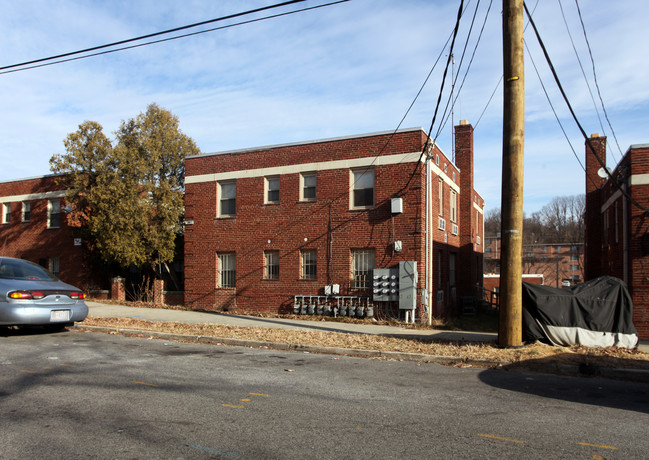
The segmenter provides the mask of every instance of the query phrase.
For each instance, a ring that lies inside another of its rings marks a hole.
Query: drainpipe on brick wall
[[[427,318],[427,323],[430,327],[432,324],[432,307],[431,302],[432,296],[430,291],[432,282],[432,271],[431,267],[432,261],[430,255],[431,242],[430,219],[430,182],[431,170],[430,163],[432,156],[433,144],[429,144],[427,150],[425,168],[425,173],[426,177],[425,182],[425,276],[425,284],[424,293],[422,293],[422,302],[425,306]]]
[[[628,224],[629,214],[629,201],[628,194],[629,174],[627,173],[624,184],[621,185],[624,193],[622,202],[623,204],[623,222],[622,226],[623,250],[623,280],[629,287],[629,265],[630,261],[629,254],[629,234],[628,236],[629,228]]]

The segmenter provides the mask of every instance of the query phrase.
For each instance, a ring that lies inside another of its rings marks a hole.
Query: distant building
[[[329,293],[361,299],[373,296],[372,270],[398,267],[400,262],[413,261],[417,263],[416,317],[423,320],[428,316],[445,317],[461,313],[460,296],[474,296],[482,283],[484,201],[473,187],[473,127],[464,122],[455,128],[457,164],[453,164],[437,146],[426,151],[429,139],[421,128],[256,148],[190,157],[186,159],[185,304],[195,309],[253,312],[292,312],[296,296],[315,297]]]
[[[523,274],[532,274],[541,275],[546,285],[561,287],[578,284],[584,281],[584,243],[543,243],[539,244],[523,244],[523,264],[522,268]],[[485,263],[484,274],[495,274],[500,273],[500,260],[501,240],[500,236],[486,236],[484,259]]]
[[[632,297],[634,309],[633,320],[641,338],[649,339],[649,144],[631,145],[614,170],[606,167],[606,137],[593,134],[589,140],[594,149],[594,153],[586,143],[586,208],[585,221],[586,225],[585,246],[585,279],[589,280],[602,275],[610,275],[622,279],[627,285]]]

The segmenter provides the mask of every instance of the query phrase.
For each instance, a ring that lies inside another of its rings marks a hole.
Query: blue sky
[[[459,1],[403,0],[352,0],[346,3],[149,46],[21,72],[0,74],[0,181],[49,174],[49,157],[64,152],[63,139],[86,119],[99,122],[110,137],[122,120],[133,118],[154,101],[179,117],[182,130],[196,141],[203,153],[391,130],[398,126],[440,53],[443,57],[401,127],[430,127],[442,79],[446,42],[454,25]],[[578,0],[594,59],[600,90],[617,142],[602,113],[592,75],[592,68],[574,0],[528,1],[535,20],[566,91],[586,132],[609,135],[608,165],[615,164],[630,145],[649,143],[649,62],[646,58],[648,3],[633,0],[610,2]],[[0,67],[138,36],[277,3],[263,0],[177,1],[166,0],[96,1],[64,0],[56,1],[27,0],[1,3],[0,10]],[[570,141],[565,138],[546,99],[530,58],[526,55],[525,213],[534,213],[554,197],[584,193],[585,176],[572,148],[583,163],[584,141],[565,107],[529,26],[525,39]],[[501,206],[502,85],[497,86],[502,73],[501,0],[493,3],[477,52],[452,114],[455,123],[465,119],[475,126],[475,184],[490,209]],[[478,4],[477,18],[461,72],[462,77],[490,2],[468,1],[454,52],[457,70],[473,13]],[[601,125],[562,18],[560,4],[599,109]],[[444,152],[452,157],[450,119],[436,141]],[[313,0],[253,17],[324,4],[326,0]]]

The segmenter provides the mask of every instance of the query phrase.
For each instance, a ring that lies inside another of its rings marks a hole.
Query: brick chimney
[[[459,180],[460,192],[458,198],[459,230],[460,244],[459,263],[463,264],[463,268],[457,271],[459,292],[463,295],[471,295],[478,275],[477,259],[474,255],[474,244],[479,233],[476,227],[475,216],[476,212],[473,205],[474,201],[474,183],[473,126],[463,119],[455,128],[455,159],[456,165],[460,171]]]
[[[602,233],[603,229],[601,209],[602,203],[602,196],[601,189],[607,180],[606,176],[602,177],[598,173],[601,169],[606,167],[606,137],[598,134],[592,134],[585,146],[586,171],[585,198],[585,232],[584,277],[586,281],[597,277],[603,274],[601,265],[602,247],[603,242]]]

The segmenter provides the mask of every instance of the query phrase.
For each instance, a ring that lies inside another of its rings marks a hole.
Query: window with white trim
[[[352,194],[351,198],[352,202],[352,208],[357,209],[366,209],[374,207],[374,168],[364,168],[363,169],[353,170],[351,173],[352,187]]]
[[[351,283],[351,289],[370,289],[372,285],[372,272],[375,267],[375,249],[352,249],[351,254],[352,258]]]
[[[450,221],[456,223],[457,221],[457,192],[451,188],[450,193]]]
[[[21,216],[22,222],[28,222],[30,221],[31,213],[31,203],[29,202],[22,202],[22,214]]]
[[[221,288],[234,288],[236,280],[236,260],[235,253],[220,253],[217,258],[218,262],[218,274],[217,285]]]
[[[279,251],[273,250],[271,251],[264,251],[264,279],[269,280],[275,280],[279,279]]]
[[[59,228],[61,223],[61,205],[60,200],[48,200],[48,215],[47,228]]]
[[[276,176],[272,177],[265,177],[265,198],[266,196],[265,204],[275,204],[279,203],[280,199],[280,176]]]
[[[439,179],[438,184],[438,198],[439,204],[438,208],[440,217],[444,215],[443,209],[444,211],[444,183],[442,179]]]
[[[301,266],[301,279],[305,279],[314,280],[317,278],[317,255],[315,250],[302,250],[300,258]]]
[[[11,207],[10,203],[3,203],[2,206],[2,223],[5,224],[10,223],[11,219]]]
[[[316,186],[317,184],[316,173],[304,173],[300,175],[301,188],[300,201],[316,201]]]
[[[223,182],[218,184],[219,193],[218,216],[221,217],[235,217],[236,213],[236,182],[232,181],[230,182]]]

